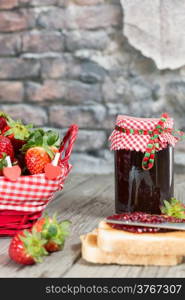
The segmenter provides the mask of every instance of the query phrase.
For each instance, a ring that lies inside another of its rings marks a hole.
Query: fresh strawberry
[[[164,205],[165,206],[161,207],[161,212],[166,215],[182,219],[185,219],[185,205],[180,201],[175,198],[171,198],[170,201],[164,200]]]
[[[11,140],[15,153],[18,153],[19,151],[26,142],[28,139],[31,133],[30,130],[31,127],[32,129],[32,125],[23,125],[21,121],[16,121],[12,120],[9,116],[9,118],[7,122],[7,126],[4,127],[2,131],[2,133],[5,137],[6,136]]]
[[[10,156],[10,157],[13,162],[14,156],[14,150],[11,142],[10,139],[4,136],[0,136],[0,158],[4,157],[3,156],[3,153],[8,154],[6,155]]]
[[[26,153],[25,157],[26,165],[31,174],[39,174],[44,172],[44,168],[46,164],[50,162],[51,160],[44,148],[40,147],[32,147],[34,148],[30,148]]]
[[[47,240],[46,244],[44,245],[45,249],[49,252],[53,252],[61,250],[63,247],[65,242],[65,238],[69,235],[69,227],[71,223],[71,222],[67,220],[60,222],[57,221],[56,216],[50,217],[47,216],[40,219],[35,223],[33,227],[33,231],[40,232],[43,239]]]
[[[41,235],[38,233],[32,233],[26,230],[25,230],[15,235],[11,241],[9,248],[9,257],[17,263],[25,265],[31,265],[36,263],[37,262],[42,262],[42,258],[48,254],[46,250],[43,246],[46,242],[45,240],[41,239]]]
[[[37,129],[31,134],[29,139],[28,141],[22,148],[23,154],[25,151],[25,159],[26,165],[28,169],[31,174],[36,174],[43,173],[44,171],[44,167],[53,159],[55,154],[58,150],[59,138],[58,134],[55,133],[51,131],[43,132],[45,131],[41,129]]]

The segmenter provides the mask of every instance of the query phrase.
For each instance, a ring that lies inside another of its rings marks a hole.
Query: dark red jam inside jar
[[[161,212],[160,208],[164,200],[168,200],[173,197],[174,189],[174,149],[170,143],[173,137],[168,135],[162,137],[167,139],[162,143],[159,139],[160,147],[155,153],[154,166],[150,169],[145,171],[142,167],[142,163],[145,152],[145,147],[148,145],[146,137],[148,131],[145,131],[144,134],[137,135],[138,130],[149,128],[150,130],[154,130],[159,119],[147,119],[133,118],[125,116],[118,116],[116,124],[116,127],[127,128],[122,131],[115,129],[110,138],[111,144],[111,149],[115,151],[115,207],[116,213],[131,212],[139,211],[151,214],[160,214]],[[136,135],[133,137],[133,129],[136,130]],[[171,125],[167,124],[166,126],[173,127],[173,120]]]
[[[173,197],[174,189],[174,172],[173,168],[174,154],[173,156],[174,151],[172,147],[168,146],[167,148],[157,152],[156,154],[154,166],[149,170],[142,170],[142,161],[144,154],[141,152],[126,150],[119,150],[115,151],[115,203],[116,213],[140,211],[152,214],[161,214],[160,207],[163,203],[163,200],[168,200]]]

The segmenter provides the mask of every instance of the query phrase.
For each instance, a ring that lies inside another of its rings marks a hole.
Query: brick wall
[[[76,122],[80,128],[79,138],[72,158],[77,172],[110,172],[113,167],[113,158],[108,149],[107,139],[112,129],[115,118],[118,113],[131,114],[142,116],[157,116],[163,111],[169,111],[177,120],[177,125],[185,128],[184,114],[185,110],[185,68],[172,71],[168,70],[160,72],[152,61],[130,46],[122,33],[122,9],[118,0],[0,0],[0,109],[12,114],[15,118],[21,118],[27,122],[31,122],[39,126],[57,128],[63,132],[72,122]],[[180,145],[176,158],[177,164],[184,165],[184,146]]]

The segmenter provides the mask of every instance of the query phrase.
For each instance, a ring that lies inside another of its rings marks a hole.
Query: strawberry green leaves
[[[43,238],[48,240],[48,242],[54,244],[60,249],[62,248],[65,242],[65,238],[69,235],[71,222],[67,220],[60,222],[57,221],[56,215],[55,215],[51,218],[47,217],[45,218],[45,222],[43,226],[43,229],[41,234]]]
[[[23,140],[27,140],[29,137],[31,132],[30,129],[34,126],[31,124],[27,125],[23,125],[23,123],[19,120],[20,121],[16,121],[12,120],[9,116],[8,120],[7,125],[8,123],[9,128],[5,133],[4,131],[4,136],[9,136],[13,134],[14,138],[16,139]]]
[[[161,208],[161,212],[166,215],[182,219],[185,219],[185,205],[180,201],[175,198],[171,198],[170,201],[164,200],[164,204]]]
[[[26,230],[24,231],[24,235],[19,235],[20,240],[22,241],[27,254],[31,256],[34,260],[36,262],[42,262],[44,256],[48,255],[48,252],[45,250],[44,245],[46,242],[47,241],[41,238],[41,234],[36,232],[32,232],[32,233]]]
[[[49,130],[45,132],[43,129],[39,128],[39,129],[34,130],[30,135],[29,139],[25,145],[23,146],[21,150],[24,152],[25,152],[29,149],[35,147],[43,147],[50,157],[52,159],[54,158],[54,154],[51,148],[53,146],[57,148],[58,147],[59,147],[60,142],[59,135],[58,133],[51,130]]]
[[[33,228],[34,231],[39,232],[41,233],[41,237],[46,240],[47,240],[47,244],[46,242],[45,247],[46,248],[48,252],[53,252],[58,251],[62,249],[64,245],[66,237],[68,237],[69,236],[71,223],[69,220],[65,220],[60,222],[57,219],[56,213],[55,215],[54,213],[53,217],[45,216],[37,221],[34,225]]]

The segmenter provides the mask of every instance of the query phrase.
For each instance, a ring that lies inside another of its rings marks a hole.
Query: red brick
[[[69,6],[66,10],[66,27],[70,29],[79,29],[77,28],[89,29],[104,28],[117,25],[122,25],[122,13],[119,5],[110,5],[106,4],[108,5],[86,6],[82,7],[73,5]]]
[[[79,92],[81,88],[83,94],[84,88],[86,91],[88,86],[83,85],[79,81],[86,83],[94,83],[103,82],[105,74],[105,70],[99,65],[95,63],[86,61],[82,62],[76,59],[70,55],[66,54],[59,58],[45,58],[41,60],[41,74],[42,78],[46,79],[50,78],[51,79],[60,79],[65,78],[74,79],[77,81],[70,83],[69,80],[67,84],[71,90],[79,90]],[[100,91],[94,91],[94,86],[89,86],[93,93],[95,93]],[[79,84],[79,89],[78,87]]]
[[[55,57],[45,58],[41,60],[41,74],[42,78],[58,79],[65,78],[75,79],[79,79],[81,74],[82,74],[82,63],[80,62],[76,59],[70,54],[65,54],[62,56],[57,58]]]
[[[73,52],[74,51],[81,49],[88,49],[103,50],[107,48],[110,43],[110,39],[106,31],[104,30],[97,30],[93,31],[85,30],[72,30],[71,32],[70,30],[66,36],[66,45],[68,50]]]
[[[21,82],[7,81],[0,81],[0,100],[1,102],[5,101],[4,102],[8,101],[13,102],[19,102],[23,100],[24,91],[23,90],[23,85]]]
[[[69,5],[66,9],[62,8],[54,7],[51,8],[46,11],[41,11],[38,17],[37,21],[38,25],[44,28],[55,29],[89,29],[104,28],[112,26],[122,26],[122,11],[119,5],[103,4],[99,4],[101,5],[91,6]]]
[[[3,32],[13,32],[27,29],[34,26],[35,24],[35,19],[33,11],[29,10],[20,10],[15,12],[11,11],[3,12],[2,10],[0,13],[0,31]]]
[[[61,58],[48,58],[42,59],[41,64],[41,70],[42,78],[49,78],[54,79],[61,78],[65,76],[67,76],[68,70],[68,64],[64,56]],[[72,66],[74,70],[74,65],[72,65]]]
[[[64,48],[64,39],[61,33],[60,32],[44,31],[31,31],[33,32],[28,32],[24,34],[23,33],[22,44],[22,51],[25,52],[40,53],[54,51],[62,51]]]
[[[72,81],[50,80],[46,80],[42,85],[38,83],[30,82],[27,83],[25,92],[26,96],[29,101],[41,101],[52,100],[50,101],[57,100],[64,100],[69,103],[76,103],[78,104],[83,103],[87,103],[91,101],[95,101],[100,102],[101,100],[101,94],[99,89],[99,85],[91,85],[79,82],[80,81]]]
[[[0,106],[0,110],[4,111],[4,112],[9,114],[13,117],[12,118],[24,120],[22,121],[27,124],[30,123],[31,123],[37,126],[41,126],[47,124],[48,120],[47,115],[44,109],[36,106],[32,106],[24,104],[13,104],[9,105],[2,105]]]
[[[65,93],[65,88],[61,81],[46,80],[43,84],[43,85],[36,83],[32,82],[28,82],[25,87],[25,92],[26,98],[30,101],[37,101],[54,100],[62,99],[64,97]]]
[[[38,60],[31,59],[11,58],[0,58],[0,79],[23,79],[31,77],[37,77],[39,74],[40,68],[40,64]]]
[[[15,34],[15,32],[12,36],[12,34],[4,34],[0,35],[0,55],[5,55],[3,56],[10,55],[15,55],[19,53],[20,53],[21,43],[21,39],[19,34]]]
[[[76,81],[66,81],[65,84],[65,98],[67,102],[79,104],[88,103],[92,101],[102,102],[101,101],[101,95],[100,86],[97,84],[92,84],[94,85],[83,83],[80,82],[80,81],[74,80]]]
[[[18,0],[0,0],[0,9],[11,9],[18,6]]]

